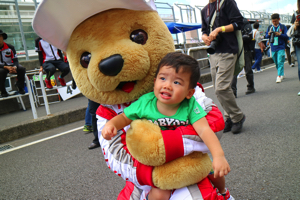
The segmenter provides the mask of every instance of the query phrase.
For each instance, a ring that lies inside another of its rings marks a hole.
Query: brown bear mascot
[[[191,126],[181,126],[174,130],[161,131],[159,127],[147,121],[137,120],[132,122],[130,126],[118,131],[117,135],[110,141],[105,140],[101,135],[101,131],[106,122],[116,115],[122,113],[124,109],[141,96],[153,90],[153,82],[158,63],[166,54],[175,50],[172,36],[158,14],[153,1],[135,0],[45,0],[40,3],[34,18],[33,27],[38,35],[56,47],[67,52],[71,70],[78,87],[86,97],[101,104],[97,111],[99,139],[104,157],[109,168],[126,181],[126,185],[119,195],[118,200],[143,200],[152,187],[172,190],[171,200],[218,199],[216,191],[206,177],[212,168],[211,161],[208,155],[208,149]],[[224,128],[224,121],[221,113],[211,100],[205,96],[202,86],[196,86],[195,98],[208,114],[206,117],[213,131],[217,132]]]

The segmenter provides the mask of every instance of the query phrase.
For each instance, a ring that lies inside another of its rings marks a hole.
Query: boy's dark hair
[[[259,28],[259,23],[257,22],[256,23],[255,22],[253,26],[255,29]]]
[[[164,57],[162,59],[158,65],[158,67],[155,76],[156,78],[160,69],[164,66],[169,66],[176,69],[176,74],[181,68],[183,71],[191,74],[190,79],[189,88],[195,88],[200,78],[200,68],[198,64],[197,60],[196,60],[190,56],[187,55],[179,52],[171,52],[173,53],[169,53]]]
[[[271,19],[279,19],[280,17],[281,16],[277,13],[275,13],[271,15]]]

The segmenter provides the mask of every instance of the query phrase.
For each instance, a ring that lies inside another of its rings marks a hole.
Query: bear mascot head
[[[109,168],[126,181],[126,186],[119,195],[119,199],[144,199],[151,187],[158,187],[164,189],[177,189],[172,194],[172,198],[181,200],[181,195],[185,195],[189,199],[212,199],[216,194],[207,177],[212,167],[210,158],[207,154],[208,150],[197,135],[191,126],[184,126],[172,131],[161,131],[159,127],[147,121],[141,120],[134,121],[130,126],[118,131],[117,135],[110,141],[105,141],[101,135],[101,131],[105,123],[114,116],[123,112],[123,109],[144,94],[152,91],[157,65],[166,54],[175,50],[173,39],[168,29],[158,14],[153,0],[147,1],[139,0],[44,0],[40,4],[35,14],[33,25],[35,32],[46,41],[60,49],[66,51],[73,77],[80,91],[89,99],[101,104],[97,111],[99,138],[103,154]],[[196,87],[196,98],[208,113],[216,110],[212,102],[206,97],[201,88]],[[217,130],[225,124],[219,116],[221,123]],[[196,144],[200,144],[198,148]]]

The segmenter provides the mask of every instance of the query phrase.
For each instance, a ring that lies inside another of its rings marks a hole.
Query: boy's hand
[[[213,158],[213,162],[214,178],[220,177],[224,177],[223,176],[228,174],[231,170],[230,171],[230,167],[225,157],[223,156],[219,156],[221,157]]]
[[[276,36],[280,36],[282,34],[278,32],[275,32],[275,33]]]
[[[117,128],[115,126],[106,124],[103,129],[102,131],[102,135],[104,139],[109,140],[117,134]]]

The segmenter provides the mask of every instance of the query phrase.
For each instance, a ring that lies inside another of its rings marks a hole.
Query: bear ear
[[[126,0],[128,1],[120,0],[96,0],[98,1],[92,0],[43,0],[39,5],[36,11],[33,19],[32,26],[36,34],[54,46],[64,51],[66,51],[70,37],[75,28],[81,23],[88,18],[96,14],[112,9],[124,9],[144,11],[157,11],[154,0]]]

